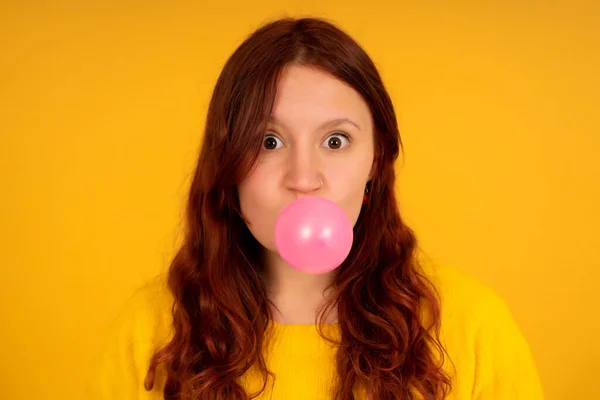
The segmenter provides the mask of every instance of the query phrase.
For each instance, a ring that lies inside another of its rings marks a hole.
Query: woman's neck
[[[323,274],[310,274],[299,271],[287,264],[277,253],[267,252],[265,259],[266,269],[265,284],[269,298],[275,307],[272,311],[274,320],[281,324],[315,324],[319,309],[331,298],[332,288],[328,288],[333,278],[333,271]],[[332,309],[324,322],[329,323],[338,321],[336,310]]]

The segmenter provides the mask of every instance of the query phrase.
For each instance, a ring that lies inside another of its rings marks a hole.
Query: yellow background
[[[600,368],[599,276],[599,139],[600,3],[531,1],[411,2],[285,1],[259,2],[215,1],[124,1],[3,1],[0,10],[0,175],[1,179],[0,222],[0,399],[80,399],[84,377],[109,323],[132,291],[149,277],[165,269],[173,253],[188,177],[194,164],[210,93],[224,61],[249,32],[274,16],[310,14],[334,19],[364,46],[377,63],[396,105],[406,150],[403,166],[399,165],[398,194],[405,217],[417,231],[424,249],[436,260],[469,272],[497,290],[506,300],[531,345],[548,399],[600,398],[597,372]]]

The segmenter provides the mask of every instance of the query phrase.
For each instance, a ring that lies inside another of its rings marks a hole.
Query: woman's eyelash
[[[348,134],[344,132],[335,132],[330,135],[327,137],[336,136],[341,136],[345,138],[350,141],[352,140],[351,136]]]

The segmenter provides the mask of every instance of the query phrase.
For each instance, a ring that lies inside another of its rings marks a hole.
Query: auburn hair
[[[262,355],[272,318],[263,278],[262,248],[250,232],[241,213],[237,188],[251,170],[258,157],[271,113],[279,78],[286,65],[293,64],[317,68],[348,84],[361,95],[369,106],[374,124],[375,168],[368,198],[354,227],[354,242],[349,257],[336,269],[331,286],[334,290],[333,302],[319,311],[318,331],[326,340],[320,325],[328,309],[337,308],[340,337],[336,359],[337,380],[332,398],[339,400],[354,399],[354,390],[361,385],[370,400],[431,398],[444,398],[450,390],[450,378],[442,368],[445,352],[439,340],[440,304],[436,291],[419,267],[415,234],[401,219],[395,196],[395,162],[403,148],[392,103],[374,63],[357,42],[330,21],[314,18],[284,18],[267,23],[250,35],[228,59],[218,79],[209,105],[202,145],[188,196],[183,241],[169,268],[168,284],[173,296],[173,336],[164,348],[158,349],[151,360],[145,383],[147,391],[154,386],[157,366],[162,365],[166,372],[164,398],[170,400],[232,400],[253,398],[264,391],[270,372]],[[261,392],[247,394],[238,379],[252,366],[258,367],[264,380]]]

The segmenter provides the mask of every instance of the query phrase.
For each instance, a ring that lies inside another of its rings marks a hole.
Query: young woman
[[[110,399],[293,399],[542,399],[542,392],[529,349],[504,304],[492,291],[454,270],[435,266],[421,258],[414,234],[400,216],[395,197],[395,162],[402,147],[392,102],[371,59],[353,39],[332,24],[318,19],[283,19],[265,25],[252,34],[229,58],[216,84],[209,108],[203,143],[189,195],[185,239],[170,268],[167,279],[152,282],[135,294],[114,328],[90,388],[91,398]],[[282,207],[303,196],[323,196],[339,205],[353,224],[354,242],[348,258],[337,268],[324,274],[306,274],[289,266],[278,254],[274,241],[274,222]]]

